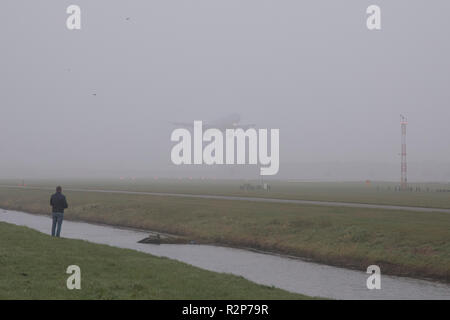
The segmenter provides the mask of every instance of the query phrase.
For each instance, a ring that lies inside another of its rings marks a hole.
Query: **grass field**
[[[84,241],[51,237],[30,229],[0,222],[0,299],[304,299],[308,297],[265,286],[255,284],[243,278],[232,275],[209,272],[183,263],[130,250],[95,244]],[[69,275],[65,273],[68,265],[78,265],[81,269],[81,290],[67,290],[66,281]]]
[[[450,214],[433,212],[428,213],[371,209],[332,207],[238,201],[101,193],[75,192],[67,191],[70,206],[65,218],[147,229],[182,235],[202,243],[212,243],[242,247],[248,247],[300,256],[319,262],[364,270],[371,264],[379,265],[383,273],[437,279],[450,282]],[[50,191],[23,189],[10,189],[0,188],[0,207],[35,213],[48,213],[50,208],[48,202]]]
[[[239,187],[247,183],[257,186],[261,181],[218,180],[160,179],[153,179],[121,180],[117,179],[101,180],[72,180],[63,181],[41,180],[32,180],[26,181],[27,186],[45,186],[54,188],[56,184],[61,184],[67,188],[81,188],[157,192],[243,196],[256,197],[266,197],[284,199],[292,199],[347,202],[396,205],[443,208],[450,208],[450,184],[424,183],[411,184],[413,191],[398,192],[394,190],[398,184],[389,182],[306,182],[284,181],[269,181],[271,188],[270,193],[263,190],[243,190]],[[16,180],[0,180],[0,185],[16,185],[22,181]]]

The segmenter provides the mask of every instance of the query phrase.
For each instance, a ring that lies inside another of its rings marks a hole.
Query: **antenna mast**
[[[406,190],[407,188],[407,170],[406,149],[406,132],[407,120],[406,116],[400,115],[401,125],[401,182],[400,189],[402,190]]]

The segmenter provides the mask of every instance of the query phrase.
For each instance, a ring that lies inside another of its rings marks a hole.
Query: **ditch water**
[[[203,269],[218,272],[229,273],[241,276],[256,283],[278,287],[289,291],[307,295],[337,299],[450,299],[450,285],[416,279],[381,275],[381,289],[368,290],[366,286],[366,281],[369,275],[364,272],[329,266],[286,257],[218,246],[189,244],[163,244],[159,245],[137,243],[148,236],[146,232],[65,220],[63,224],[61,235],[66,238],[81,239],[96,243],[131,249],[184,262]],[[51,227],[51,221],[50,217],[0,209],[0,221],[25,226],[49,234]]]

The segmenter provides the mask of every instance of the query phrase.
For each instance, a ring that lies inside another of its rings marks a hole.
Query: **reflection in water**
[[[408,278],[381,275],[381,290],[367,290],[366,281],[369,275],[363,272],[334,267],[283,257],[223,247],[203,245],[179,245],[167,244],[157,245],[137,243],[149,234],[143,232],[69,221],[63,221],[62,236],[66,238],[82,239],[97,243],[132,249],[181,261],[211,271],[230,273],[242,276],[256,283],[277,287],[290,291],[308,295],[340,299],[450,299],[450,285]],[[27,226],[45,233],[50,233],[51,222],[49,217],[35,215],[13,211],[0,210],[0,221]]]

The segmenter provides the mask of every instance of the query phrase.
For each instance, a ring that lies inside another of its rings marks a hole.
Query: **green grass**
[[[371,264],[379,265],[383,273],[437,279],[450,282],[450,214],[434,212],[415,212],[373,209],[298,205],[294,204],[264,203],[245,201],[236,201],[102,193],[74,192],[66,192],[70,206],[65,218],[140,228],[182,235],[204,243],[213,243],[278,252],[308,258],[318,262],[364,270]],[[0,188],[0,207],[35,213],[49,213],[48,199],[50,195],[48,191],[24,189],[8,189]]]
[[[272,191],[254,190],[248,191],[239,189],[245,183],[256,185],[261,181],[219,180],[204,180],[150,179],[124,180],[115,179],[101,180],[77,180],[73,179],[64,181],[40,180],[32,180],[26,181],[28,186],[45,186],[53,188],[59,183],[68,188],[99,188],[115,190],[121,190],[155,192],[166,192],[196,194],[225,195],[257,197],[267,197],[283,199],[293,199],[347,202],[396,205],[442,208],[450,208],[450,192],[439,192],[439,190],[450,190],[450,184],[438,183],[412,183],[413,192],[396,192],[395,188],[398,184],[390,182],[372,182],[368,184],[364,182],[305,182],[283,181],[269,181]],[[0,185],[16,185],[21,181],[15,180],[0,180]],[[420,188],[420,191],[416,191],[416,187]]]
[[[0,222],[0,299],[304,299],[308,297],[274,288],[255,284],[241,277],[207,271],[179,262],[130,250],[95,244],[84,241],[59,238],[54,238],[30,229]],[[67,290],[66,281],[69,275],[65,273],[68,265],[78,265],[81,269],[81,290]]]

